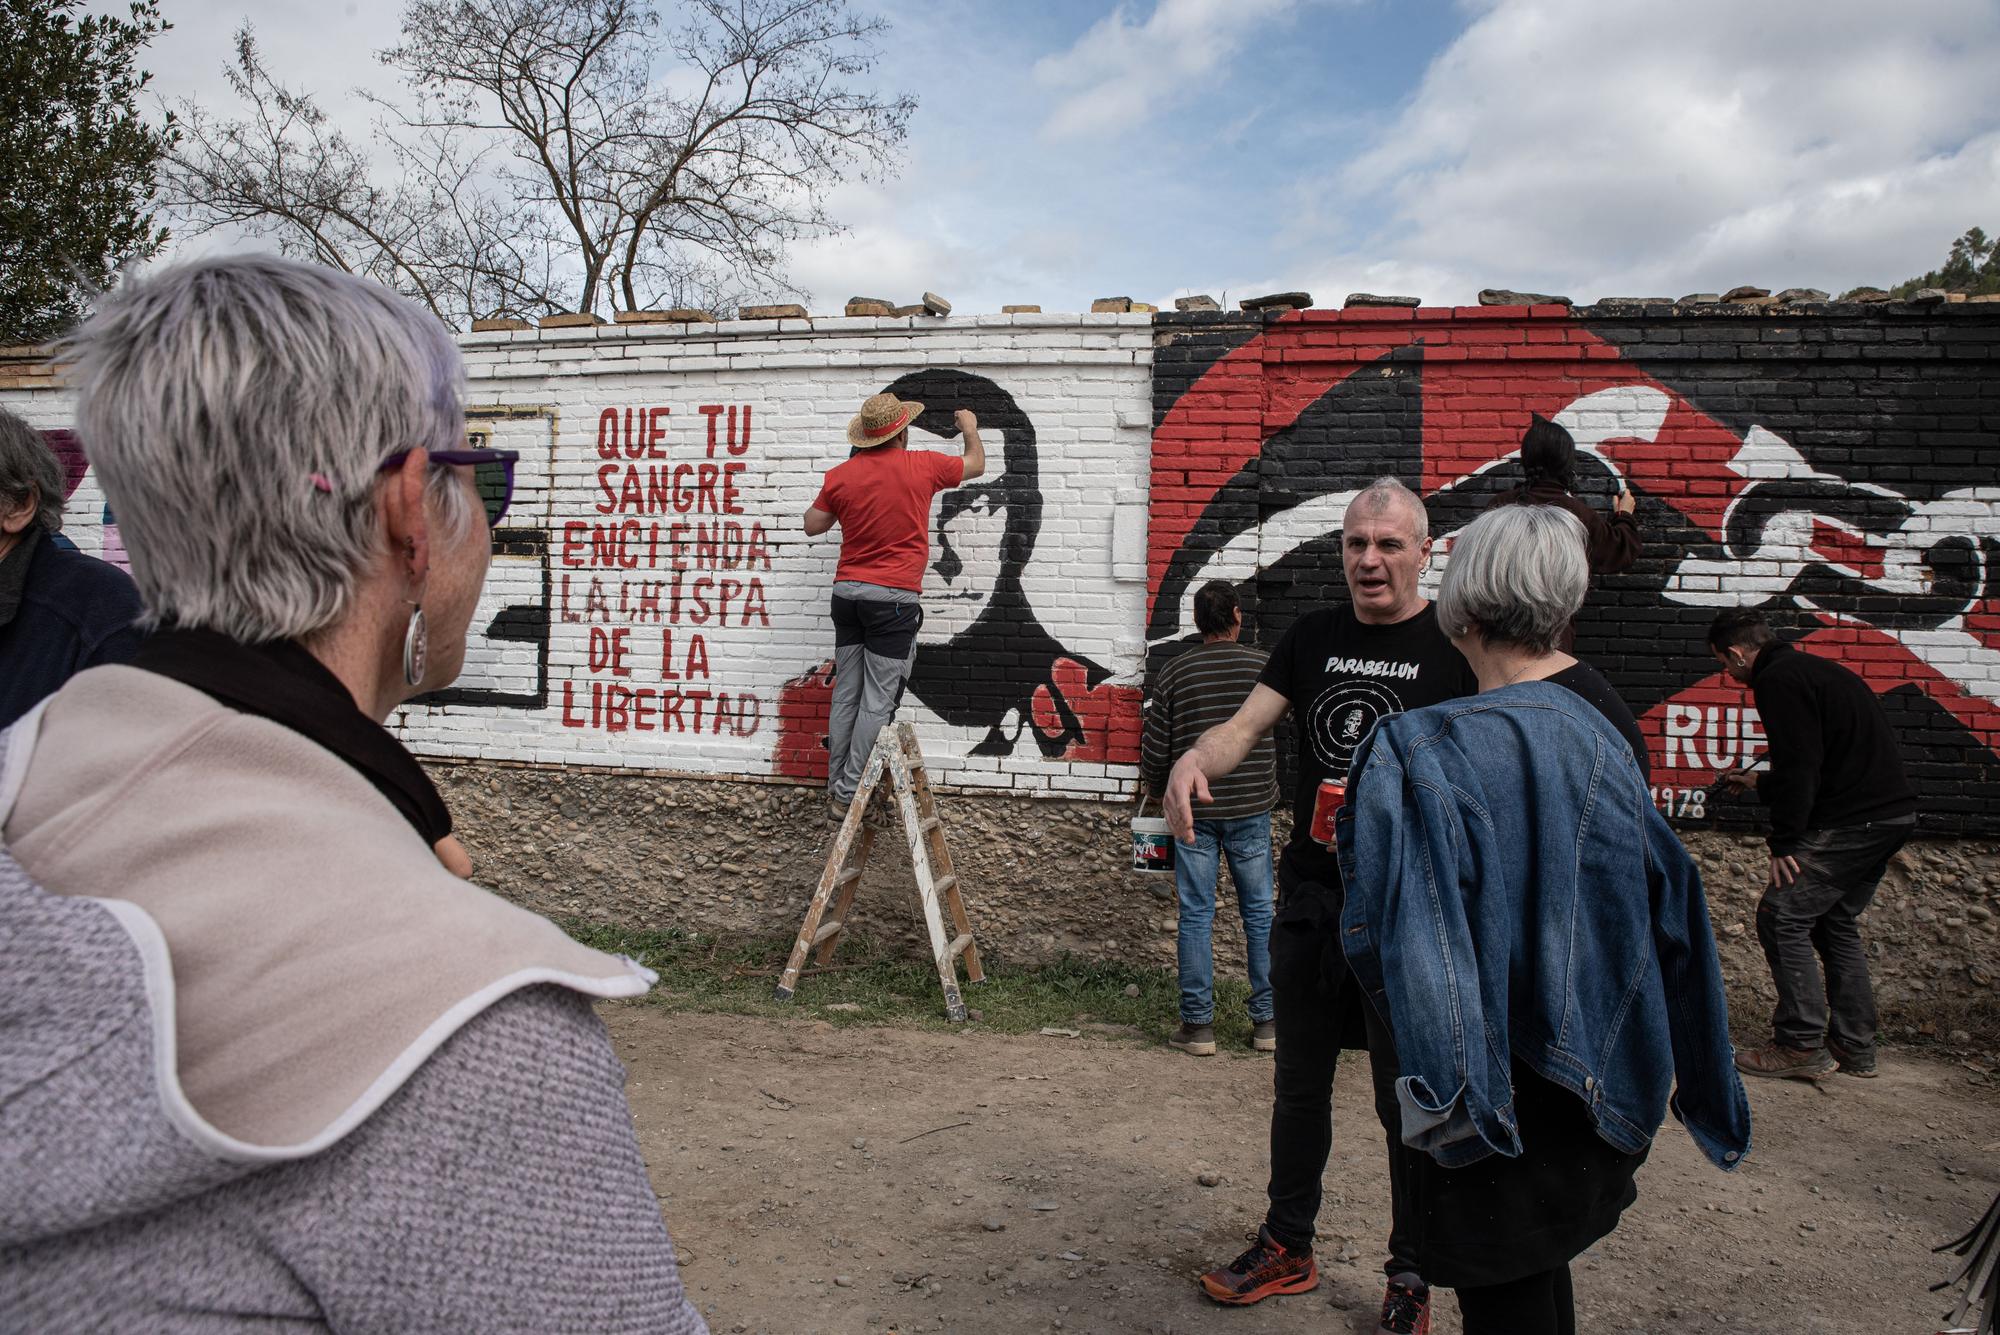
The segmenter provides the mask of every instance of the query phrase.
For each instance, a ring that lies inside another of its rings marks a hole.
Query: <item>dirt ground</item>
[[[833,1026],[802,1013],[796,1022],[671,1012],[630,1002],[603,1009],[622,1057],[644,1153],[684,1260],[688,1288],[716,1331],[806,1335],[1025,1332],[1369,1332],[1381,1290],[1377,1256],[1387,1225],[1386,1178],[1361,1054],[1351,1054],[1336,1083],[1335,1145],[1321,1221],[1322,1285],[1314,1292],[1223,1310],[1197,1295],[1193,1276],[1237,1253],[1262,1216],[1270,1060],[1252,1055],[1191,1058],[1161,1047],[1087,1034],[1077,1039]],[[1576,1262],[1581,1328],[1593,1332],[1757,1331],[1762,1335],[1861,1335],[1939,1331],[1945,1303],[1925,1289],[1948,1269],[1928,1248],[1966,1229],[2000,1186],[2000,1089],[1948,1062],[1885,1054],[1881,1079],[1753,1085],[1755,1152],[1733,1176],[1710,1169],[1675,1122],[1664,1128],[1620,1229]],[[1436,1335],[1459,1332],[1454,1303],[1438,1301]]]

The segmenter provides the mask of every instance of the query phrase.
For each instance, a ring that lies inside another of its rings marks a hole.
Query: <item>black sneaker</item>
[[[1402,1273],[1390,1278],[1386,1286],[1376,1335],[1428,1335],[1430,1328],[1430,1290],[1416,1274]]]
[[[1879,1075],[1875,1054],[1872,1050],[1866,1053],[1848,1052],[1830,1040],[1826,1044],[1827,1051],[1835,1059],[1837,1072],[1860,1078],[1875,1078]]]

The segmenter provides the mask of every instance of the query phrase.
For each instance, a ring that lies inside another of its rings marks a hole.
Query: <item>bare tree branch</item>
[[[873,69],[881,23],[852,17],[844,0],[686,0],[683,26],[661,44],[656,13],[636,0],[415,0],[406,11],[403,43],[383,58],[458,112],[433,123],[512,134],[509,183],[522,196],[550,205],[570,227],[582,280],[582,305],[595,309],[611,295],[631,308],[722,283],[784,285],[779,267],[787,242],[836,230],[818,202],[846,170],[885,170],[904,136],[914,101],[847,89],[844,82]]]
[[[571,296],[558,285],[556,255],[537,214],[492,189],[483,167],[484,152],[465,137],[423,132],[383,140],[394,183],[378,185],[370,156],[332,126],[311,96],[288,89],[269,75],[248,25],[237,33],[236,59],[226,72],[246,115],[225,120],[190,102],[180,104],[183,140],[163,171],[162,200],[197,235],[228,226],[276,239],[283,252],[375,278],[423,303],[453,325],[492,313],[544,313],[569,308]]]
[[[382,153],[372,157],[331,127],[311,96],[281,86],[262,65],[248,27],[241,31],[229,81],[246,114],[228,121],[189,103],[180,108],[187,135],[168,172],[168,204],[197,233],[228,225],[275,237],[287,251],[382,279],[455,323],[481,315],[697,304],[720,308],[748,292],[788,290],[781,265],[790,242],[839,232],[821,202],[840,179],[877,177],[894,169],[915,100],[859,86],[876,66],[884,23],[851,14],[847,0],[680,0],[677,26],[667,35],[651,0],[406,0],[400,43],[379,58],[403,77],[409,96],[394,103],[373,98]]]

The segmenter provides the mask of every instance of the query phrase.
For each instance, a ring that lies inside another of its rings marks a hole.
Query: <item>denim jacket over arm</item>
[[[1389,1021],[1397,1048],[1403,1140],[1449,1168],[1521,1151],[1510,1072],[1512,1057],[1586,1101],[1602,1139],[1626,1153],[1646,1148],[1670,1106],[1709,1160],[1728,1171],[1750,1148],[1750,1110],[1733,1062],[1722,979],[1701,883],[1693,863],[1650,799],[1628,745],[1590,705],[1560,686],[1529,682],[1384,719],[1355,756],[1337,836],[1346,897],[1341,939],[1357,978]]]

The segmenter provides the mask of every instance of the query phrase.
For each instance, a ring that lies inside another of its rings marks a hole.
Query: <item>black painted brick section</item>
[[[2000,304],[1826,303],[1794,308],[1581,306],[1574,320],[1678,396],[1740,437],[1756,426],[1777,434],[1847,493],[1883,486],[1915,505],[1967,488],[2000,488]],[[1714,609],[1664,600],[1660,585],[1692,544],[1709,541],[1666,503],[1641,501],[1649,546],[1634,572],[1600,581],[1584,617],[1580,650],[1608,674],[1639,713],[1713,672],[1701,635]],[[1882,697],[1904,741],[1906,760],[1925,800],[1923,829],[1937,834],[2000,835],[2000,762],[1933,698],[1907,686]],[[1337,405],[1333,414],[1268,440],[1258,487],[1258,510],[1267,516],[1355,471],[1340,458],[1346,451],[1393,459],[1414,448],[1410,416],[1387,406],[1414,386],[1392,380]],[[1222,353],[1247,342],[1273,321],[1228,313],[1155,317],[1154,417],[1158,422]],[[1336,543],[1304,549],[1320,567],[1271,570],[1245,590],[1246,618],[1258,642],[1273,643],[1290,616],[1317,599],[1342,596]],[[1875,624],[1936,621],[1939,608],[1918,598],[1805,578],[1791,588]],[[2000,600],[2000,523],[1993,536],[1941,530],[1931,567],[1940,581],[1956,572],[1976,585],[1977,597]],[[1783,596],[1766,607],[1774,622],[1799,632],[1819,624]],[[1755,825],[1755,808],[1711,800],[1708,824]]]

